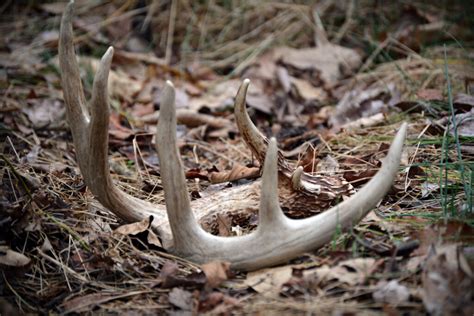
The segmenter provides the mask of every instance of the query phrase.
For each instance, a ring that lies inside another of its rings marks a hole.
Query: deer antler
[[[133,197],[115,187],[109,173],[107,149],[108,139],[107,129],[109,116],[107,82],[114,48],[109,48],[103,57],[94,81],[89,113],[86,104],[74,51],[72,26],[73,4],[72,0],[67,7],[62,19],[59,46],[59,55],[62,83],[69,124],[72,132],[78,163],[87,185],[96,198],[107,208],[126,221],[133,222],[154,215],[153,227],[158,231],[166,249],[196,262],[204,262],[212,260],[223,260],[231,262],[233,268],[251,270],[284,262],[304,252],[321,246],[330,240],[338,227],[345,228],[354,225],[367,214],[386,193],[391,185],[398,169],[406,131],[406,123],[400,128],[378,173],[357,193],[347,200],[316,216],[300,220],[289,219],[283,213],[279,204],[278,189],[284,203],[292,207],[306,207],[318,211],[322,205],[327,205],[342,192],[348,192],[353,188],[347,183],[304,173],[301,168],[294,170],[278,151],[275,139],[268,140],[260,134],[249,118],[245,108],[245,96],[250,81],[245,80],[236,97],[236,120],[243,138],[263,165],[262,181],[216,194],[216,196],[191,202],[188,195],[184,173],[176,142],[175,92],[172,83],[168,81],[163,91],[160,117],[156,139],[166,206],[156,206]],[[254,201],[259,201],[259,226],[255,231],[247,235],[236,237],[219,237],[206,232],[198,223],[196,218],[202,221],[227,208],[242,209],[253,205]],[[238,198],[232,200],[232,194],[237,194]]]

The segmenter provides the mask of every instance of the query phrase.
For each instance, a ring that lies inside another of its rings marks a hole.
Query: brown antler
[[[108,156],[108,135],[107,130],[109,113],[107,85],[108,75],[114,48],[109,48],[102,59],[94,82],[89,114],[85,101],[74,51],[72,27],[73,0],[67,7],[62,20],[59,47],[59,56],[64,97],[76,151],[77,159],[86,184],[97,199],[106,207],[127,222],[139,221],[150,215],[154,216],[153,226],[161,236],[165,248],[193,261],[202,262],[213,260],[223,260],[231,262],[233,268],[250,270],[283,262],[309,250],[319,247],[331,239],[338,227],[346,228],[355,224],[368,213],[387,192],[397,172],[406,131],[406,124],[402,125],[393,142],[381,169],[360,191],[347,200],[316,216],[301,220],[291,220],[283,214],[279,204],[278,189],[283,203],[290,207],[298,207],[316,211],[332,202],[340,193],[352,190],[351,186],[343,181],[306,174],[300,169],[293,170],[277,149],[275,139],[268,140],[260,134],[249,118],[245,108],[245,96],[250,81],[245,80],[237,95],[235,114],[237,123],[243,138],[260,161],[264,160],[262,181],[220,192],[211,197],[190,202],[181,161],[176,143],[176,117],[174,101],[175,93],[172,83],[168,81],[163,92],[157,135],[157,143],[162,181],[165,193],[166,206],[155,206],[130,196],[114,186],[109,173]],[[212,235],[201,228],[196,219],[205,223],[219,211],[232,211],[255,207],[259,204],[259,226],[255,231],[247,235],[236,237],[220,237]]]

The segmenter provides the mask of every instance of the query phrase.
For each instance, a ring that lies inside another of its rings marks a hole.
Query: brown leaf
[[[315,101],[324,102],[327,100],[328,96],[324,89],[320,87],[315,87],[308,81],[291,77],[291,82],[295,88],[297,92],[299,97],[303,99],[306,102],[311,101]]]
[[[388,303],[392,305],[397,305],[403,303],[408,302],[410,295],[409,289],[405,286],[400,284],[397,280],[392,280],[388,282],[384,280],[382,280],[376,285],[377,289],[371,294],[376,302],[384,303]]]
[[[154,106],[151,102],[146,104],[136,103],[134,104],[131,110],[131,113],[134,118],[136,118],[140,117],[154,113]]]
[[[474,303],[473,299],[474,291],[474,276],[459,246],[454,244],[432,247],[422,274],[423,292],[423,302],[428,312],[438,315],[472,315],[474,312]]]
[[[366,169],[368,170],[360,171],[345,171],[343,177],[349,182],[355,186],[361,185],[367,182],[376,174],[378,170],[376,169]]]
[[[185,125],[189,127],[197,127],[203,125],[207,125],[213,128],[222,128],[231,125],[231,123],[228,119],[217,117],[211,115],[199,113],[191,110],[179,109],[176,114],[177,116],[177,123]]]
[[[228,314],[229,309],[237,305],[238,305],[239,300],[232,297],[219,292],[214,291],[206,295],[200,299],[199,306],[199,313],[205,313],[211,311],[213,315],[223,315]]]
[[[180,309],[184,311],[192,311],[193,307],[193,297],[191,292],[178,288],[173,288],[170,292],[168,297],[169,303]]]
[[[221,261],[213,261],[202,265],[201,268],[205,274],[207,279],[207,287],[214,288],[220,285],[224,281],[228,279],[228,275],[230,272],[230,263]]]
[[[398,93],[394,84],[388,84],[387,87],[382,88],[378,87],[364,90],[360,89],[357,89],[346,92],[337,105],[335,112],[329,119],[329,123],[334,129],[362,118],[366,118],[371,117],[377,114],[385,112],[398,101]]]
[[[326,156],[326,157],[321,160],[318,164],[318,172],[323,173],[326,175],[333,175],[340,170],[339,164],[336,159],[329,155]]]
[[[150,229],[148,229],[147,242],[152,245],[162,248],[163,247],[159,239],[154,232]]]
[[[212,110],[218,108],[229,106],[233,106],[235,96],[240,85],[240,80],[225,80],[220,82],[209,91],[206,93],[196,98],[191,98],[189,101],[189,109],[197,111],[204,107],[210,108]]]
[[[422,89],[417,92],[417,95],[419,99],[428,101],[433,100],[441,100],[445,99],[443,97],[442,91],[441,91],[437,89]]]
[[[143,87],[143,82],[131,76],[132,69],[129,67],[126,72],[118,70],[117,71],[112,69],[109,71],[108,86],[110,93],[110,95],[126,101],[131,102],[133,97],[139,94]],[[92,69],[94,73],[96,72],[99,67],[100,60],[95,58],[81,57],[80,62],[85,69]],[[138,64],[133,66],[136,67],[142,67]]]
[[[23,112],[27,114],[28,118],[32,123],[33,127],[38,128],[43,128],[47,126],[53,127],[57,127],[61,125],[65,118],[65,107],[58,101],[47,99],[41,100],[36,100],[29,106],[23,108]]]
[[[13,267],[22,267],[30,263],[31,259],[20,253],[12,250],[7,246],[0,246],[0,265],[8,266]]]
[[[259,176],[260,170],[259,168],[253,167],[251,168],[243,166],[239,164],[234,164],[230,171],[214,172],[209,173],[209,179],[213,184],[225,182],[235,181],[240,179],[249,178],[255,178]]]
[[[248,273],[245,282],[245,284],[253,289],[257,292],[267,297],[278,296],[281,290],[282,285],[286,283],[292,276],[293,270],[293,266],[287,265],[282,267],[263,269],[259,270]]]
[[[149,217],[142,220],[142,221],[129,224],[123,225],[114,230],[114,232],[124,235],[136,235],[144,232],[150,227],[151,223],[153,217],[151,216]]]
[[[173,261],[167,261],[163,266],[160,272],[159,278],[161,281],[161,287],[165,289],[169,288],[182,287],[196,287],[201,288],[205,285],[206,281],[206,277],[203,272],[188,274],[190,275],[181,275],[178,265]]]
[[[246,98],[247,105],[260,111],[266,114],[272,114],[272,110],[274,106],[274,103],[270,96],[269,96],[262,92],[264,91],[260,91],[256,93],[251,93],[252,90],[249,89],[249,93]]]
[[[474,107],[474,96],[462,93],[458,93],[454,98],[453,102],[455,106],[455,108],[463,107],[464,108],[468,111],[470,110],[470,108]]]
[[[457,133],[459,136],[470,137],[474,137],[474,108],[472,108],[470,112],[465,113],[461,114],[457,114],[455,117],[457,124]],[[450,131],[451,135],[454,135],[454,128],[452,125]]]
[[[361,65],[361,58],[357,52],[351,49],[327,43],[327,44],[312,48],[296,49],[285,47],[277,48],[278,53],[281,57],[281,61],[285,64],[301,70],[307,70],[316,69],[321,73],[321,77],[324,83],[331,85],[335,83],[344,76],[351,73]]]
[[[63,309],[67,312],[75,312],[77,313],[84,312],[91,309],[94,306],[105,303],[109,301],[117,298],[118,296],[107,293],[93,293],[85,295],[80,295],[66,301],[62,305]]]
[[[232,235],[232,218],[227,214],[229,213],[217,213],[217,219],[219,234],[219,236],[222,236],[227,237]]]
[[[121,125],[119,116],[113,113],[110,116],[109,123],[110,127],[108,131],[110,135],[117,139],[121,140],[125,140],[130,138],[131,136],[135,134],[136,133],[132,130],[128,128]]]
[[[164,279],[170,276],[170,275],[174,275],[178,273],[179,269],[179,268],[176,262],[172,261],[166,261],[164,265],[162,267],[160,271],[160,278],[162,278]]]
[[[55,3],[49,3],[41,4],[39,7],[39,8],[48,13],[57,14],[55,15],[62,14],[65,10],[67,2],[57,2]]]
[[[196,179],[209,180],[208,175],[201,171],[201,169],[197,168],[193,168],[195,169],[191,169],[185,172],[185,177],[188,179]]]

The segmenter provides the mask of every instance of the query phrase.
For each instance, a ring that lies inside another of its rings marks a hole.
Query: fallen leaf
[[[264,269],[251,272],[248,273],[245,282],[245,284],[253,289],[257,292],[267,297],[278,296],[281,290],[282,285],[286,283],[292,276],[293,271],[293,267],[289,265],[280,267]]]
[[[291,83],[295,88],[299,97],[303,99],[306,102],[313,101],[324,102],[327,100],[328,96],[324,89],[320,87],[315,87],[309,82],[305,80],[296,78],[291,76]]]
[[[388,282],[382,279],[376,286],[377,289],[372,293],[372,295],[375,301],[381,303],[386,303],[394,305],[399,305],[399,304],[408,302],[410,295],[410,291],[406,286],[402,285],[396,280],[392,280]]]
[[[445,99],[443,97],[442,91],[441,91],[437,89],[422,89],[417,92],[418,99],[429,101],[436,100],[441,100]]]
[[[455,117],[457,124],[457,133],[459,136],[470,137],[474,137],[474,108],[472,108],[470,112],[465,113],[461,114],[457,114]],[[450,132],[451,135],[454,135],[454,126],[451,125]]]
[[[193,307],[193,297],[191,292],[178,288],[173,288],[170,292],[168,297],[169,303],[180,309],[184,311],[192,311]]]
[[[317,168],[318,173],[323,173],[326,175],[333,175],[337,172],[339,171],[339,164],[336,159],[334,159],[331,155],[327,155],[326,157],[321,160],[318,164],[318,170]]]
[[[247,105],[258,110],[263,113],[268,114],[272,114],[272,112],[274,105],[273,101],[270,96],[266,95],[262,91],[258,93],[252,93],[250,89],[249,88],[249,92],[246,98],[246,101]]]
[[[467,107],[474,107],[474,96],[468,94],[460,93],[454,97],[453,102],[455,108],[459,108],[461,106],[465,107],[467,110]]]
[[[201,268],[206,276],[207,280],[206,286],[209,288],[214,288],[219,286],[223,282],[228,279],[228,275],[230,271],[230,263],[221,261],[213,261],[202,265]]]
[[[289,93],[291,89],[291,77],[290,77],[286,68],[279,66],[278,66],[276,70],[276,73],[278,81],[280,85],[283,89],[285,93]]]
[[[238,305],[238,299],[232,297],[219,292],[214,291],[208,294],[203,298],[200,299],[199,306],[199,313],[204,313],[212,311],[211,315],[212,314],[217,315],[222,315],[227,314],[226,312],[231,308]]]
[[[440,189],[439,184],[435,183],[431,183],[431,182],[426,181],[421,184],[421,197],[424,198],[431,194],[431,193],[436,191]]]
[[[120,226],[113,231],[117,233],[124,235],[134,235],[145,232],[150,226],[153,218],[152,216],[149,217],[142,220],[142,221],[129,224],[127,224]]]
[[[20,253],[12,250],[7,246],[0,246],[0,265],[8,266],[13,267],[22,267],[30,263],[31,259]]]
[[[341,78],[351,73],[361,65],[361,56],[354,50],[337,45],[327,43],[327,44],[312,48],[296,49],[285,47],[277,48],[278,53],[281,57],[281,61],[285,64],[296,68],[302,70],[316,69],[320,72],[321,78],[326,84],[331,85],[335,84]]]
[[[152,245],[162,248],[163,247],[162,244],[159,239],[153,231],[154,230],[148,229],[147,242]]]
[[[335,266],[331,267],[328,265],[324,265],[318,268],[304,271],[303,276],[310,284],[315,283],[319,284],[321,283],[326,284],[330,281],[334,281],[335,280],[339,282],[344,283],[350,286],[354,286],[359,284],[363,284],[366,280],[373,272],[374,267],[378,267],[374,258],[355,258],[340,262]]]
[[[65,10],[67,2],[57,2],[55,3],[50,3],[42,4],[38,7],[40,8],[46,12],[58,15],[58,14],[62,14]]]
[[[399,96],[394,84],[388,84],[387,87],[381,88],[378,87],[364,90],[356,89],[346,92],[337,105],[335,112],[329,119],[329,123],[334,129],[361,118],[367,118],[377,114],[385,112],[391,107],[398,102]]]
[[[459,246],[455,244],[432,247],[424,268],[422,273],[423,295],[423,302],[428,312],[434,315],[472,315],[474,312],[474,276]]]
[[[213,185],[214,184],[225,182],[235,181],[240,179],[249,178],[257,178],[260,174],[260,169],[255,167],[251,167],[251,168],[243,166],[239,164],[235,163],[230,171],[214,172],[209,173],[209,179]]]
[[[44,99],[42,100],[35,100],[32,104],[28,106],[23,108],[23,112],[27,115],[32,124],[36,128],[53,127],[57,127],[61,126],[64,122],[65,116],[65,107],[61,102],[49,99]]]
[[[189,109],[193,110],[197,112],[202,108],[206,107],[212,110],[220,108],[233,107],[234,101],[235,96],[239,87],[241,83],[240,80],[226,80],[220,82],[210,90],[198,97],[190,98],[189,103]]]
[[[232,235],[232,219],[229,215],[228,213],[217,213],[216,218],[216,220],[218,224],[219,236],[227,237]]]
[[[86,310],[91,310],[94,306],[102,304],[117,298],[118,296],[107,293],[91,293],[93,294],[80,295],[66,301],[62,304],[62,308],[67,312],[74,312],[78,313],[88,311]]]

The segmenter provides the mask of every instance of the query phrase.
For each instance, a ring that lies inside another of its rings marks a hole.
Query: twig
[[[167,39],[166,49],[165,56],[165,63],[166,65],[170,65],[172,53],[172,47],[174,40],[174,35],[175,27],[178,2],[177,0],[172,0],[171,2],[170,15],[168,28]]]

